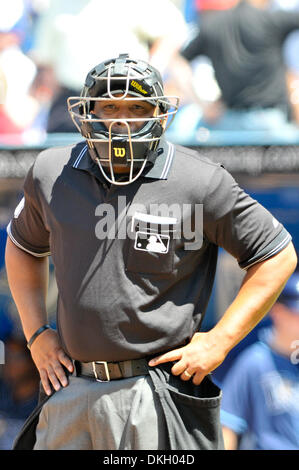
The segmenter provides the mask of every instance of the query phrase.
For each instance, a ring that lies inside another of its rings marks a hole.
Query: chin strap
[[[153,165],[155,162],[157,158],[163,151],[164,150],[159,148],[155,150],[149,150],[148,155],[147,162],[151,163]]]

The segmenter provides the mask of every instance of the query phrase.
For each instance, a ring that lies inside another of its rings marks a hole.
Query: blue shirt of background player
[[[221,414],[221,421],[223,425],[228,427],[238,434],[243,436],[240,443],[240,449],[272,450],[276,449],[291,450],[299,449],[299,364],[292,363],[289,357],[285,357],[275,352],[269,345],[270,329],[261,332],[261,340],[247,348],[242,353],[226,376],[223,386],[223,396]]]

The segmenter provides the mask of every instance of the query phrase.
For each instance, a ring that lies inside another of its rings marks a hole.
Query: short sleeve
[[[204,54],[203,45],[204,41],[203,40],[203,34],[202,30],[195,24],[189,31],[187,39],[181,48],[180,53],[186,60],[191,61],[200,55]]]
[[[271,13],[272,25],[275,37],[279,37],[282,43],[290,33],[298,29],[299,29],[299,11],[273,11]]]
[[[7,228],[8,235],[14,244],[28,253],[38,257],[41,257],[50,255],[49,240],[49,232],[45,225],[42,209],[38,195],[37,197],[36,184],[33,174],[33,167],[31,167],[25,180],[24,187],[24,196],[18,205],[15,210],[14,215]]]
[[[288,245],[291,240],[291,236],[279,221],[265,208],[240,188],[234,179],[223,167],[219,166],[211,179],[208,192],[204,200],[203,208],[204,236],[212,243],[223,248],[229,253],[236,258],[241,268],[246,269],[258,262],[268,259],[279,252]]]

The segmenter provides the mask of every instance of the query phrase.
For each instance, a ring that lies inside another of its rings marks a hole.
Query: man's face
[[[131,100],[121,99],[123,100],[113,99],[109,99],[101,101],[96,101],[92,112],[97,118],[105,120],[104,125],[109,129],[111,125],[111,131],[120,134],[128,134],[128,129],[126,123],[116,120],[138,119],[139,117],[140,121],[133,121],[128,123],[131,133],[137,132],[146,123],[143,119],[152,118],[156,107],[147,101],[137,99]],[[116,94],[115,97],[121,97],[123,94]],[[131,95],[126,95],[130,98],[136,98]],[[117,121],[112,123],[110,120]]]
[[[111,133],[124,134],[128,135],[128,126],[131,133],[135,133],[146,124],[145,118],[146,119],[153,117],[156,107],[147,101],[146,100],[138,99],[134,96],[127,94],[128,98],[134,98],[133,100],[119,99],[107,99],[99,101],[95,101],[94,108],[91,112],[96,118],[103,119],[103,124],[106,126],[107,130],[111,129]],[[122,164],[113,164],[114,173],[128,173],[131,167],[126,163]],[[113,95],[117,98],[122,98],[123,93]],[[136,121],[123,122],[128,119],[136,119]],[[109,166],[109,163],[102,163],[103,166]]]

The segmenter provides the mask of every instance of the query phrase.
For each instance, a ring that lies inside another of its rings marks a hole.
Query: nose
[[[132,130],[131,123],[128,123],[124,121],[117,121],[115,120],[112,124],[111,129],[112,131],[124,134],[127,134],[128,132],[128,127]],[[120,119],[125,119],[125,117],[116,116]]]
[[[115,117],[115,121],[113,121],[111,130],[119,133],[126,134],[130,131],[130,132],[134,132],[140,127],[140,123],[139,123],[135,121],[129,121],[127,120],[131,118],[130,117],[126,111],[119,111]],[[116,120],[118,119],[122,119],[120,121]]]

